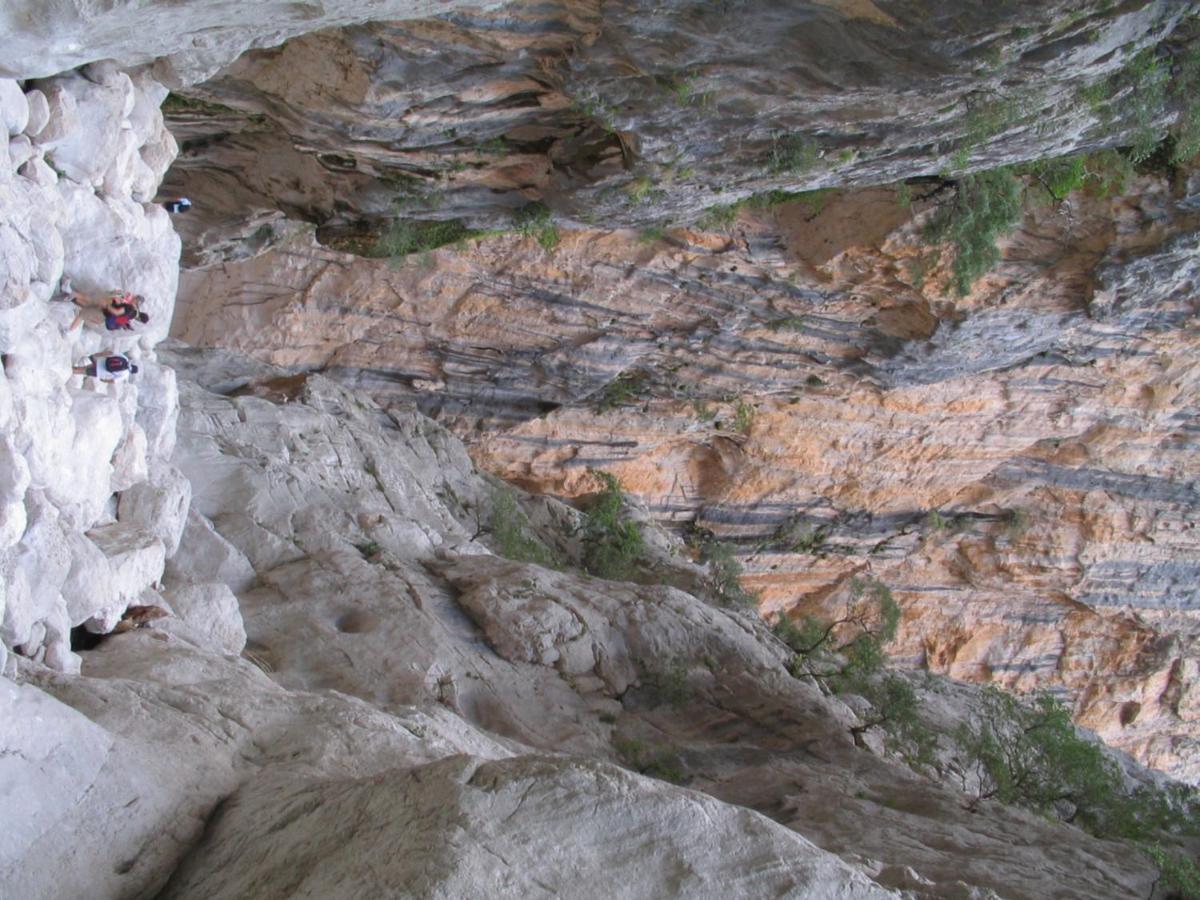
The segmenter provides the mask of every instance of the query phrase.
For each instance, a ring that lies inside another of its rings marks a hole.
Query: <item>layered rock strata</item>
[[[1196,453],[1188,432],[1193,365],[1195,202],[1190,188],[1146,177],[1125,198],[1106,200],[1078,193],[1062,204],[1040,204],[1032,181],[1030,209],[997,270],[964,299],[944,293],[948,272],[921,237],[931,200],[904,209],[891,189],[830,195],[743,220],[725,233],[671,232],[648,241],[625,233],[569,232],[551,253],[526,238],[501,237],[400,262],[363,260],[317,247],[305,232],[253,260],[184,274],[179,334],[196,344],[234,347],[284,366],[325,370],[382,398],[411,399],[474,441],[480,463],[526,488],[569,496],[595,489],[589,468],[607,467],[661,519],[716,532],[738,546],[766,613],[809,610],[853,575],[873,575],[892,585],[908,610],[895,655],[912,665],[1020,689],[1050,687],[1075,700],[1081,719],[1146,762],[1195,778],[1192,626],[1163,633],[1154,623],[1166,610],[1192,617],[1195,498],[1190,479]]]
[[[84,676],[61,675],[24,661],[16,701],[42,709],[44,769],[60,781],[37,823],[7,849],[0,878],[33,898],[83,890],[91,895],[228,896],[394,890],[399,883],[414,896],[454,896],[486,882],[503,896],[577,889],[582,878],[616,896],[759,896],[765,890],[810,897],[996,892],[1008,896],[1120,897],[1149,892],[1153,869],[1121,847],[995,804],[966,809],[964,795],[852,742],[854,711],[784,671],[788,653],[753,616],[715,608],[678,589],[604,581],[495,557],[477,538],[476,505],[492,503],[496,484],[478,473],[455,438],[417,413],[386,412],[324,379],[266,371],[218,354],[178,350],[169,355],[182,377],[178,462],[195,486],[189,531],[209,534],[193,546],[187,535],[171,562],[175,577],[214,572],[217,545],[238,595],[250,643],[242,660],[177,616],[158,620],[87,650]],[[689,790],[617,767],[647,768],[646,751],[674,761],[669,772]],[[673,663],[684,671],[681,696],[668,699],[654,673]],[[932,707],[964,714],[971,700],[944,692]],[[74,862],[66,866],[46,847],[67,840]],[[6,740],[31,740],[19,727]]]
[[[751,4],[671,2],[603,4],[588,0],[557,0],[551,3],[513,4],[490,14],[463,10],[422,22],[380,23],[310,34],[275,49],[248,53],[195,91],[173,119],[186,147],[170,188],[203,201],[184,227],[192,262],[212,262],[240,252],[231,235],[253,239],[270,211],[322,225],[330,236],[378,235],[390,219],[465,220],[478,227],[507,227],[529,202],[546,203],[563,221],[606,228],[694,223],[707,209],[771,191],[886,183],[953,170],[984,168],[1102,146],[1175,117],[1175,112],[1136,93],[1140,53],[1187,42],[1192,1],[1081,7],[1072,3],[946,5],[920,2]]]

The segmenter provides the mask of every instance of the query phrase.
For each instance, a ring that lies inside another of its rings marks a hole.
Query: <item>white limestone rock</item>
[[[458,0],[324,0],[314,3],[285,0],[258,0],[254,3],[232,3],[221,0],[192,0],[182,5],[175,0],[107,0],[102,5],[89,0],[68,0],[55,4],[52,31],[47,31],[45,0],[7,0],[0,8],[0,32],[6,36],[6,52],[0,60],[0,76],[15,78],[42,77],[100,60],[117,60],[126,67],[151,62],[162,56],[172,57],[162,70],[172,83],[201,81],[251,47],[277,46],[296,34],[374,20],[424,18],[445,14],[458,7],[493,8],[501,3]]]
[[[26,129],[29,118],[29,105],[25,95],[16,81],[9,78],[0,78],[0,120],[9,135],[17,135]]]
[[[30,477],[28,465],[18,451],[9,435],[3,433],[0,437],[0,549],[11,547],[19,541],[25,530],[27,521],[24,503],[25,494],[30,484]]]
[[[179,406],[179,397],[175,372],[169,367],[160,363],[152,356],[142,357],[138,376],[138,390],[136,420],[146,437],[146,451],[148,459],[161,462],[167,462],[174,453]]]
[[[37,89],[47,100],[47,122],[34,136],[40,147],[51,148],[72,138],[81,127],[77,101],[74,95],[61,84],[51,83]]]
[[[32,138],[36,139],[40,132],[48,125],[50,118],[49,102],[44,92],[33,88],[24,95],[28,105],[29,115],[24,132]]]
[[[850,898],[894,896],[828,853],[759,814],[601,763],[548,757],[524,757],[488,762],[460,755],[410,771],[397,770],[367,781],[290,784],[264,780],[242,789],[171,883],[164,897],[250,897],[263,884],[288,884],[290,893],[314,897],[383,895],[399,884],[415,896],[451,898],[475,895],[484,884],[491,895],[508,897],[593,895],[617,898],[655,898],[664,896]],[[342,825],[350,820],[360,824],[348,834]],[[321,860],[320,865],[302,865],[301,860]]]
[[[69,74],[38,83],[38,87],[49,95],[57,88],[74,97],[79,126],[56,140],[50,141],[43,138],[41,142],[54,166],[69,178],[79,183],[98,187],[102,185],[106,173],[122,153],[130,151],[122,142],[122,123],[132,101],[133,87],[128,77],[110,84],[97,84],[77,74]]]
[[[30,138],[22,133],[9,138],[8,156],[10,170],[15,171],[19,170],[26,162],[34,157],[36,152],[35,148]]]
[[[149,477],[146,436],[139,425],[131,423],[124,430],[124,436],[114,453],[112,460],[112,475],[110,492],[122,492],[146,481]]]
[[[113,457],[126,435],[119,408],[108,395],[86,390],[71,391],[71,403],[68,410],[71,421],[70,440],[58,438],[63,450],[43,483],[51,500],[80,527],[86,527],[99,518],[113,490]]]
[[[111,594],[98,598],[99,604],[85,624],[89,631],[106,634],[114,628],[127,607],[148,587],[159,582],[162,576],[165,561],[163,544],[155,535],[120,522],[91,529],[87,535],[106,556],[112,577]]]
[[[94,783],[112,747],[112,737],[85,716],[33,686],[15,684],[0,677],[0,746],[0,837],[0,872],[16,864],[38,839],[55,831]],[[19,882],[5,882],[14,890]]]
[[[80,625],[97,615],[117,593],[111,567],[104,551],[85,535],[75,532],[68,536],[71,558],[71,567],[61,589],[62,596],[69,622],[72,627]]]
[[[165,465],[154,468],[148,480],[135,484],[122,492],[118,507],[118,520],[154,534],[163,542],[166,558],[170,559],[179,548],[187,519],[191,496],[191,485],[179,470],[172,466]]]
[[[246,644],[246,632],[237,599],[228,586],[222,583],[206,583],[202,584],[176,584],[168,586],[163,595],[176,615],[209,644],[220,652],[236,655],[241,653]]]
[[[104,339],[116,349],[130,349],[144,341],[155,343],[167,335],[177,287],[180,242],[164,209],[116,197],[100,197],[91,191],[67,184],[62,189],[65,206],[60,228],[64,249],[64,269],[74,280],[76,289],[88,292],[126,290],[145,296],[142,310],[150,315],[152,321],[134,331],[105,333]]]
[[[38,496],[33,496],[27,505],[29,520],[25,533],[14,547],[0,553],[0,567],[6,592],[3,622],[0,626],[0,639],[10,647],[30,645],[33,650],[40,646],[45,635],[44,626],[35,631],[39,623],[52,616],[56,608],[65,607],[59,593],[71,567],[70,532],[63,528],[56,509]]]
[[[257,574],[244,554],[216,531],[209,520],[193,507],[188,510],[178,550],[166,563],[165,578],[172,583],[200,583],[219,581],[236,593],[250,589],[257,582]]]
[[[23,164],[18,171],[21,176],[30,180],[41,188],[52,189],[58,182],[57,173],[40,157],[36,156]],[[61,248],[61,240],[59,242]]]

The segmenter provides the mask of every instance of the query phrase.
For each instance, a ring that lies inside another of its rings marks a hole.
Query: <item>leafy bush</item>
[[[660,668],[644,668],[640,674],[642,683],[654,694],[657,703],[680,707],[689,700],[691,693],[687,680],[689,667],[687,661],[679,658],[666,661]]]
[[[737,559],[732,547],[709,536],[700,542],[700,561],[709,565],[708,586],[712,594],[721,605],[753,607],[757,602],[757,597],[742,586],[740,579],[744,569]]]
[[[427,251],[471,237],[476,233],[457,220],[439,221],[400,220],[396,220],[368,247],[365,255],[378,258],[394,258]]]
[[[554,223],[551,211],[544,203],[534,202],[521,207],[514,215],[513,222],[517,231],[526,236],[535,238],[540,245],[548,251],[552,251],[562,239],[557,227]]]
[[[597,472],[598,477],[604,482],[604,490],[592,501],[583,529],[584,556],[583,562],[586,573],[609,579],[621,579],[630,576],[637,560],[645,550],[645,540],[639,524],[622,516],[624,497],[618,480],[609,473]]]
[[[645,392],[647,376],[641,372],[631,372],[620,374],[603,388],[596,402],[596,413],[603,413],[628,404],[642,397]]]
[[[776,137],[773,141],[768,157],[768,167],[773,174],[800,174],[808,171],[815,166],[820,156],[820,147],[816,141],[804,135],[790,134]]]
[[[677,784],[683,784],[687,778],[677,752],[666,746],[651,747],[640,739],[621,736],[614,736],[613,741],[614,749],[626,766],[644,775]]]
[[[563,561],[559,554],[528,533],[531,528],[528,518],[518,505],[510,490],[498,489],[492,493],[489,529],[497,553],[511,560],[534,563],[549,568],[561,568]]]
[[[1144,848],[1160,869],[1161,875],[1171,887],[1175,889],[1184,900],[1200,900],[1200,869],[1195,862],[1185,857],[1170,853],[1158,844],[1155,844]]]
[[[752,428],[756,415],[756,411],[755,407],[739,399],[735,407],[734,430],[742,434],[748,434]]]
[[[926,228],[925,238],[933,242],[949,242],[956,251],[952,272],[952,282],[959,295],[968,294],[974,281],[999,262],[1000,255],[995,243],[997,238],[1011,231],[1021,218],[1021,184],[1008,167],[964,176],[958,180],[956,193],[952,200],[941,207]]]
[[[796,654],[789,668],[795,676],[809,675],[829,683],[835,691],[879,672],[886,657],[883,646],[894,638],[900,617],[900,610],[886,585],[878,580],[851,579],[849,604],[841,616],[830,621],[806,615],[798,624],[785,617],[779,619],[773,630]]]
[[[1163,831],[1184,831],[1196,829],[1195,799],[1183,785],[1170,792],[1144,787],[1127,793],[1121,770],[1099,743],[1079,736],[1068,709],[1046,693],[1027,702],[990,686],[984,690],[982,707],[973,722],[961,724],[954,737],[968,760],[968,771],[977,776],[979,799],[993,798],[1058,817],[1081,826],[1095,835],[1143,840]]]

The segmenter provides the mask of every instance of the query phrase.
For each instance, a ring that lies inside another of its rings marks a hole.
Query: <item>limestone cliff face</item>
[[[1195,184],[1144,180],[1129,197],[1032,211],[997,274],[959,303],[940,294],[948,275],[915,245],[928,197],[906,212],[884,190],[800,204],[711,233],[570,232],[554,252],[511,234],[395,267],[328,250],[304,226],[276,221],[228,266],[188,275],[178,329],[205,347],[162,343],[175,301],[179,239],[155,194],[177,147],[158,110],[167,89],[151,74],[104,61],[42,79],[0,82],[0,790],[0,894],[34,898],[328,894],[458,896],[487,888],[504,897],[580,892],[632,897],[1151,896],[1159,875],[1144,853],[985,799],[954,731],[980,709],[977,689],[931,677],[898,676],[916,695],[934,746],[919,765],[881,737],[864,697],[827,695],[755,613],[711,603],[706,573],[673,536],[647,522],[648,548],[636,581],[608,581],[580,573],[581,512],[552,498],[513,491],[477,465],[571,498],[595,485],[590,465],[615,470],[663,522],[693,521],[738,543],[768,612],[836,600],[851,573],[886,578],[906,607],[899,649],[907,662],[967,677],[1066,690],[1112,741],[1185,776],[1194,764],[1193,453]],[[284,37],[300,19],[360,15],[354,6],[290,3],[275,26],[190,34],[220,7],[201,5],[191,26],[167,27],[182,6],[140,5],[158,32],[146,52],[226,49]],[[80,289],[142,292],[150,327],[124,335],[74,329],[58,283],[65,273]],[[799,5],[816,28],[850,22],[842,49],[863,46],[872,28],[921,30],[922,3]],[[639,54],[618,46],[632,8],[568,7],[571,54],[594,45],[598,69]],[[503,558],[495,517],[504,497],[564,560],[559,570]],[[1179,7],[1144,3],[1097,13],[1127,53],[1173,28]],[[97,35],[92,49],[41,47],[47,59],[123,46],[130,6],[79,6]],[[98,350],[126,351],[140,366],[136,379],[106,388],[71,371]],[[736,23],[733,47],[773,40],[786,22]],[[1077,37],[1078,16],[1051,29],[1086,64],[1109,65]],[[577,136],[611,151],[609,123],[592,107]],[[603,164],[562,195],[563,208],[604,188]],[[711,47],[707,6],[678,47]],[[687,24],[679,7],[644,28],[662,36]],[[979,9],[975,24],[1010,32],[1008,12]],[[1122,758],[1129,786],[1159,778]],[[219,225],[209,249],[231,248],[238,232]],[[6,11],[19,38],[32,8]],[[296,160],[295,132],[271,147]],[[473,456],[446,425],[474,438]],[[460,12],[459,24],[502,21]]]
[[[262,222],[253,212],[274,210],[324,226],[331,236],[376,228],[390,217],[466,220],[479,227],[507,225],[516,209],[535,200],[547,204],[564,221],[606,228],[693,223],[707,208],[771,190],[886,183],[957,168],[990,166],[1110,144],[1121,135],[1169,113],[1154,107],[1135,113],[1126,87],[1097,102],[1093,90],[1129,65],[1139,52],[1170,38],[1197,7],[1192,0],[1090,7],[1053,3],[815,2],[776,4],[556,0],[549,3],[511,5],[491,14],[464,11],[421,22],[379,23],[306,35],[279,48],[248,53],[196,91],[226,108],[198,103],[173,119],[186,149],[169,185],[202,201],[185,230],[192,261],[237,253],[223,238],[252,235]]]
[[[307,31],[379,18],[417,18],[442,13],[459,4],[452,0],[313,0],[306,2],[264,0],[251,4],[221,0],[190,0],[185,4],[163,0],[113,0],[100,4],[86,0],[69,0],[48,6],[40,0],[10,0],[0,11],[0,32],[6,39],[5,59],[0,64],[0,76],[20,79],[49,76],[100,60],[112,60],[126,66],[154,63],[156,77],[173,86],[204,79],[251,47],[273,46]],[[472,8],[488,7],[488,3],[471,3]]]
[[[1146,762],[1195,778],[1195,451],[1189,432],[1196,379],[1194,264],[1197,220],[1193,186],[1145,177],[1123,199],[1103,200],[1080,193],[1061,205],[1033,203],[999,267],[969,297],[953,300],[919,233],[928,205],[902,208],[890,188],[823,198],[820,208],[803,201],[713,235],[677,230],[650,242],[625,233],[569,232],[551,254],[530,240],[507,236],[405,262],[368,261],[318,248],[307,234],[252,260],[184,274],[178,333],[194,343],[232,346],[285,366],[323,369],[380,397],[416,403],[473,440],[479,463],[526,488],[571,496],[594,489],[589,467],[607,467],[662,520],[708,529],[737,544],[765,613],[809,611],[853,575],[872,574],[893,586],[907,610],[896,656],[909,665],[1020,689],[1053,688],[1074,699],[1080,719]]]

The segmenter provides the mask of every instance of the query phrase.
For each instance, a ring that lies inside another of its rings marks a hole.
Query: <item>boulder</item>
[[[9,135],[17,135],[26,129],[29,118],[29,105],[25,95],[16,81],[8,78],[0,78],[0,119]]]
[[[121,143],[122,122],[132,97],[132,84],[126,76],[115,84],[96,84],[78,75],[72,74],[53,78],[39,85],[48,95],[57,87],[74,97],[79,126],[50,143],[43,137],[42,142],[54,166],[69,178],[82,184],[101,186],[104,177],[125,145]]]
[[[27,161],[18,169],[18,173],[43,188],[52,188],[58,183],[58,175],[43,158],[35,156]]]
[[[10,435],[0,435],[0,548],[5,548],[15,545],[23,535],[27,523],[24,502],[25,493],[30,483],[29,467],[16,448]]]
[[[69,538],[71,554],[71,567],[61,589],[62,596],[69,623],[72,627],[82,624],[98,614],[116,592],[112,571],[107,555],[91,540],[84,534],[72,533]]]
[[[35,634],[35,627],[53,614],[56,607],[64,606],[60,593],[72,563],[69,532],[63,528],[56,510],[37,495],[29,502],[29,524],[18,544],[0,554],[0,568],[7,591],[3,622],[0,626],[0,639],[10,647],[32,644],[39,647],[44,631]]]
[[[0,719],[5,723],[0,734],[0,806],[0,870],[13,865],[39,837],[55,829],[92,785],[101,771],[113,742],[109,733],[75,710],[30,684],[15,684],[0,677]]]
[[[168,586],[163,595],[176,615],[192,629],[193,633],[222,652],[235,655],[240,654],[246,645],[246,633],[237,598],[225,583],[190,584],[181,583]]]
[[[34,157],[36,152],[34,145],[28,136],[23,133],[9,138],[9,144],[8,153],[10,170],[16,171],[28,161]]]
[[[114,628],[125,610],[144,589],[158,582],[163,575],[164,551],[162,543],[154,534],[120,522],[91,529],[87,535],[106,556],[112,578],[110,595],[101,599],[96,610],[85,623],[88,630],[97,633],[107,633]]]
[[[24,130],[26,134],[35,139],[47,125],[50,119],[49,103],[45,93],[38,89],[34,89],[27,92],[25,96],[29,111],[29,116]]]
[[[159,465],[152,470],[149,479],[134,485],[121,493],[118,508],[118,521],[155,534],[163,543],[167,560],[173,557],[178,549],[186,525],[191,495],[191,485],[178,469],[168,465]]]
[[[38,90],[47,100],[47,122],[34,137],[39,145],[48,148],[70,139],[80,128],[80,122],[77,99],[60,84],[48,84]]]
[[[149,476],[146,448],[146,437],[141,427],[131,422],[125,429],[123,439],[116,449],[112,459],[112,479],[110,487],[111,492],[121,492],[146,481]],[[128,392],[128,386],[123,385],[116,388]]]
[[[171,583],[204,583],[219,581],[236,593],[248,590],[257,582],[257,575],[245,555],[217,532],[210,521],[194,508],[188,510],[185,526],[177,552],[166,562],[165,577]]]

